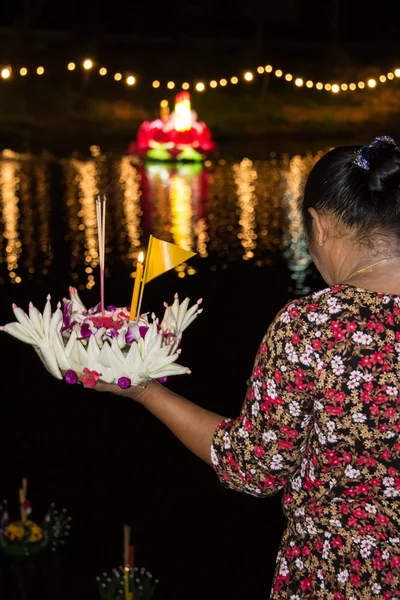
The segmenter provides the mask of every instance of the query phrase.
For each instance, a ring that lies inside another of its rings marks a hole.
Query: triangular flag
[[[150,236],[143,278],[143,285],[167,271],[177,266],[194,256],[196,253],[185,250],[174,244]]]

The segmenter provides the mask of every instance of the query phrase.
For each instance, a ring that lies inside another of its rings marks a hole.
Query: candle
[[[132,570],[134,567],[134,546],[130,546],[129,549],[129,565]]]
[[[22,488],[20,490],[19,488],[19,493],[20,513],[20,517],[22,522],[25,522],[26,518],[24,506],[23,507],[24,501],[24,493]]]
[[[130,319],[132,322],[137,316],[137,311],[140,289],[143,276],[143,266],[144,256],[143,252],[140,252],[137,265],[135,279],[131,304]]]

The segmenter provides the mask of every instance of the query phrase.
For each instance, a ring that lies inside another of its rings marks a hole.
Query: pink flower
[[[265,453],[264,449],[260,446],[254,446],[254,452],[257,457],[261,457]]]
[[[399,568],[400,566],[400,556],[398,555],[396,556],[392,556],[390,561],[392,568]]]
[[[300,583],[300,587],[302,591],[311,590],[311,579],[308,578],[304,578]]]
[[[83,376],[82,381],[84,386],[87,387],[93,387],[97,384],[96,383],[100,376],[99,372],[89,370],[86,366],[83,370],[84,375]]]

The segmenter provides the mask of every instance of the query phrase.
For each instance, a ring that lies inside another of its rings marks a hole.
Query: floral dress
[[[289,521],[279,550],[271,597],[275,600],[323,599],[328,600],[358,600],[369,598],[393,600],[400,597],[400,297],[340,285],[292,302],[277,316],[260,346],[240,416],[235,420],[226,419],[215,432],[211,450],[212,462],[223,486],[259,497],[271,496],[283,488],[283,510]]]

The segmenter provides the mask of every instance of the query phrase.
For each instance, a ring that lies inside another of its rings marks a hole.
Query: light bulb
[[[90,59],[85,59],[83,63],[83,68],[86,70],[90,70],[93,66],[93,61]]]
[[[160,82],[158,80],[154,80],[152,84],[153,88],[159,88],[160,86]]]
[[[75,63],[73,62],[69,62],[71,63],[68,63],[67,67],[69,71],[73,71],[76,67]]]
[[[303,82],[304,83],[302,78],[296,78],[295,83],[296,86],[299,87],[303,86]]]
[[[135,84],[136,82],[136,80],[134,76],[131,75],[127,77],[126,81],[127,85],[131,86]]]
[[[195,87],[196,91],[201,92],[205,90],[205,86],[204,83],[200,82],[198,83],[197,83]]]

